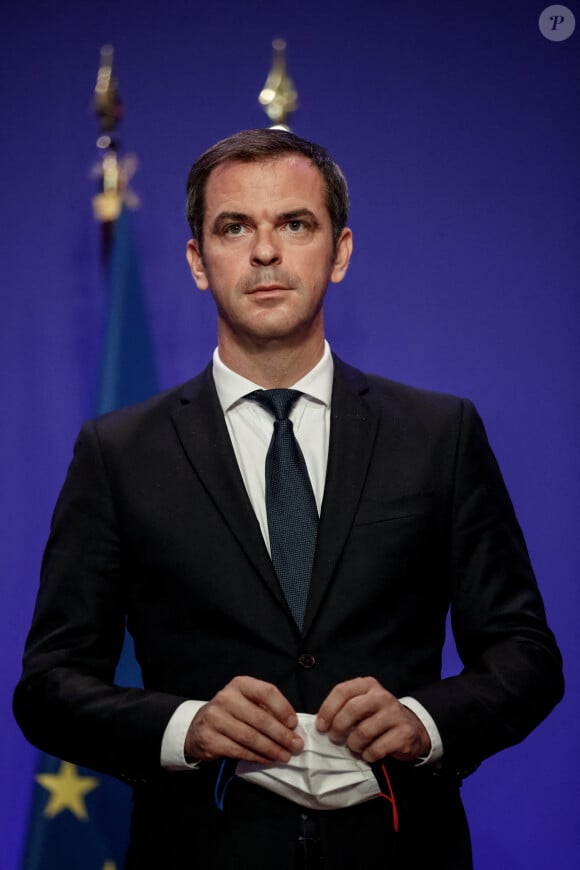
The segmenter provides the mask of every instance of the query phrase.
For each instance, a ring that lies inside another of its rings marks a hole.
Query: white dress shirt
[[[265,496],[265,461],[273,430],[273,415],[258,403],[245,397],[254,390],[263,388],[231,370],[223,363],[216,348],[213,357],[213,375],[217,393],[242,477],[269,553],[270,547]],[[291,387],[303,393],[291,410],[289,416],[293,424],[294,433],[302,451],[314,493],[319,515],[324,494],[330,431],[330,411],[333,377],[333,361],[329,346],[325,341],[323,356],[314,368]],[[161,765],[168,769],[189,769],[197,767],[186,762],[184,754],[184,742],[190,724],[197,712],[207,702],[191,700],[180,705],[171,718],[164,733],[161,749]],[[431,750],[422,763],[433,763],[442,757],[443,749],[440,735],[433,719],[421,704],[413,698],[406,697],[399,700],[417,715],[426,729],[431,740]]]

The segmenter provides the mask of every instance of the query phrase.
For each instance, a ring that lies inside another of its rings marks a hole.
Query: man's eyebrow
[[[302,208],[282,213],[277,216],[279,221],[290,221],[304,218],[308,218],[317,225],[319,222],[315,214],[310,209]]]
[[[244,213],[232,211],[225,211],[218,214],[213,222],[212,231],[218,231],[226,222],[247,223],[250,219],[248,215]]]

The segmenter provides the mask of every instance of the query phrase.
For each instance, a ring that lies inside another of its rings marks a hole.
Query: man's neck
[[[288,342],[269,342],[268,346],[244,348],[220,340],[218,344],[220,358],[225,365],[242,376],[266,389],[285,388],[290,387],[312,370],[324,355],[324,338],[322,334],[318,342],[310,342],[306,345],[300,343],[295,346],[289,346]]]

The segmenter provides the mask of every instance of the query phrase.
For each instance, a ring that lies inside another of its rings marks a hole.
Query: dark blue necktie
[[[291,408],[302,394],[296,390],[286,389],[256,390],[247,396],[272,412],[275,416],[274,429],[266,459],[265,473],[266,491],[266,505],[272,562],[280,584],[297,625],[302,630],[315,550],[318,525],[318,513],[314,495],[303,456],[294,434],[292,422],[288,418]]]

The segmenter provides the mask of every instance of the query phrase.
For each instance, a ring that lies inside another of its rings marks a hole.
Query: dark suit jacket
[[[209,842],[205,865],[223,868],[240,843],[222,827],[242,818],[244,836],[272,844],[272,867],[283,867],[297,809],[251,786],[236,782],[217,822],[211,793],[215,772],[210,764],[201,774],[159,772],[160,743],[169,717],[185,698],[209,699],[238,673],[274,682],[299,711],[314,712],[336,682],[370,674],[397,696],[413,695],[430,711],[441,733],[445,754],[443,770],[435,772],[393,765],[402,800],[400,843],[432,840],[429,853],[411,859],[401,846],[398,867],[469,867],[469,850],[457,795],[457,781],[487,756],[522,739],[550,710],[562,693],[561,661],[545,616],[520,529],[479,418],[470,402],[414,389],[362,373],[336,360],[328,468],[310,596],[301,637],[285,603],[243,484],[208,367],[199,377],[143,404],[88,422],[82,429],[53,520],[34,619],[25,652],[23,677],[15,693],[15,713],[27,738],[50,753],[119,776],[137,786],[133,845],[147,842],[146,852],[131,866],[144,867],[157,842],[176,842],[175,866],[194,836],[198,852]],[[378,800],[354,810],[322,815],[333,839],[364,839],[380,828]],[[126,617],[143,675],[144,690],[118,688],[112,684]],[[441,653],[448,607],[464,672],[450,679],[440,680]],[[216,838],[228,848],[216,858]],[[240,852],[231,867],[246,866]],[[263,850],[260,867],[270,866]]]

